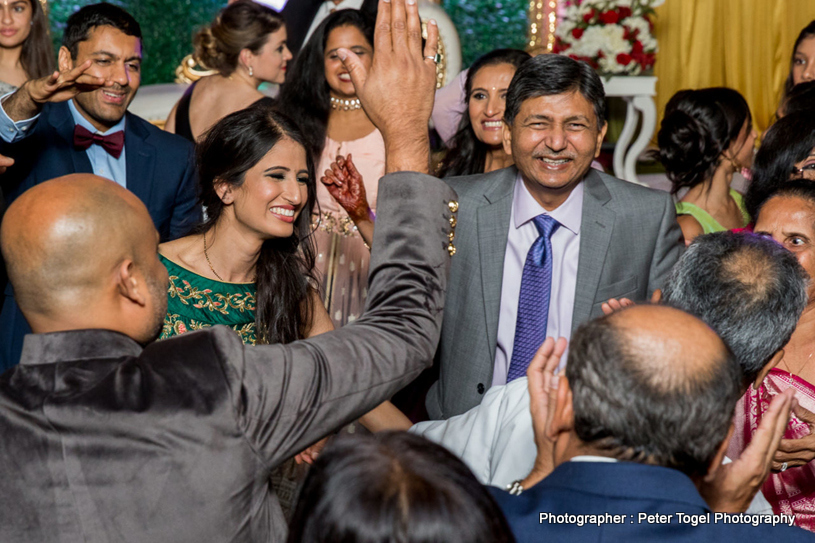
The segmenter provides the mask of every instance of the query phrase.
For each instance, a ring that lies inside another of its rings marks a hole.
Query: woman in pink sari
[[[735,418],[735,429],[728,453],[729,458],[737,458],[750,441],[773,397],[792,387],[799,405],[794,410],[773,465],[774,469],[761,490],[776,514],[795,514],[796,525],[815,532],[815,461],[815,383],[815,296],[815,281],[809,285],[809,301],[788,344],[784,348],[784,356],[764,379],[761,375],[737,404]],[[793,180],[781,186],[765,200],[759,209],[754,232],[771,237],[795,254],[810,277],[815,278],[815,183],[804,180]]]

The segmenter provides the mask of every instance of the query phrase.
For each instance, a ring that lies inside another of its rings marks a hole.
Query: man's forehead
[[[88,33],[88,39],[78,42],[77,46],[79,54],[88,55],[101,52],[110,53],[127,57],[142,57],[142,44],[141,39],[136,36],[128,35],[117,28],[109,25],[99,25],[101,26],[92,27]]]
[[[577,90],[562,93],[549,95],[541,95],[528,98],[521,103],[520,112],[522,117],[533,115],[545,115],[548,117],[570,117],[576,115],[583,115],[593,121],[596,117],[593,105],[585,96]]]

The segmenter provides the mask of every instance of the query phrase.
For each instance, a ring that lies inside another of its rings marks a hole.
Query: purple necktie
[[[528,366],[537,350],[546,338],[552,276],[552,254],[551,235],[561,225],[549,215],[542,214],[535,217],[533,221],[540,235],[529,250],[523,270],[512,355],[507,377],[507,383],[524,375]]]

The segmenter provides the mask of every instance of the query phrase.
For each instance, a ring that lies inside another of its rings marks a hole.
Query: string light
[[[528,9],[529,13],[529,35],[527,45],[527,50],[534,54],[545,52],[552,52],[555,44],[555,33],[557,25],[558,0],[530,0]]]

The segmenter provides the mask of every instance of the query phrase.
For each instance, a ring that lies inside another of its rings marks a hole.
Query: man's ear
[[[598,134],[596,144],[595,158],[599,157],[601,150],[602,143],[605,137],[608,127],[608,123],[604,121],[604,123]]]
[[[74,60],[73,60],[70,52],[67,47],[61,46],[58,53],[58,65],[59,71],[66,71],[74,68]]]
[[[559,435],[563,433],[569,433],[574,428],[573,395],[568,380],[565,375],[561,375],[558,380],[558,384],[553,415],[550,419],[546,432],[548,437],[552,442],[556,441]]]
[[[784,355],[784,350],[782,349],[775,353],[771,359],[761,370],[757,376],[753,384],[753,388],[757,390],[772,368],[773,368],[780,362]]]
[[[727,435],[719,447],[711,463],[708,468],[708,471],[704,478],[705,481],[710,482],[714,480],[716,473],[721,466],[727,451],[730,441],[735,429],[735,423],[731,423]]]
[[[508,156],[512,156],[511,139],[511,126],[504,119],[502,127],[502,132],[503,148],[505,152]]]
[[[119,294],[131,302],[141,306],[145,306],[147,302],[147,295],[146,286],[140,275],[137,278],[136,266],[132,260],[126,259],[120,263],[116,271],[116,283]]]
[[[226,182],[215,180],[215,191],[219,198],[225,205],[231,205],[234,201],[234,194],[232,190],[232,185]]]

